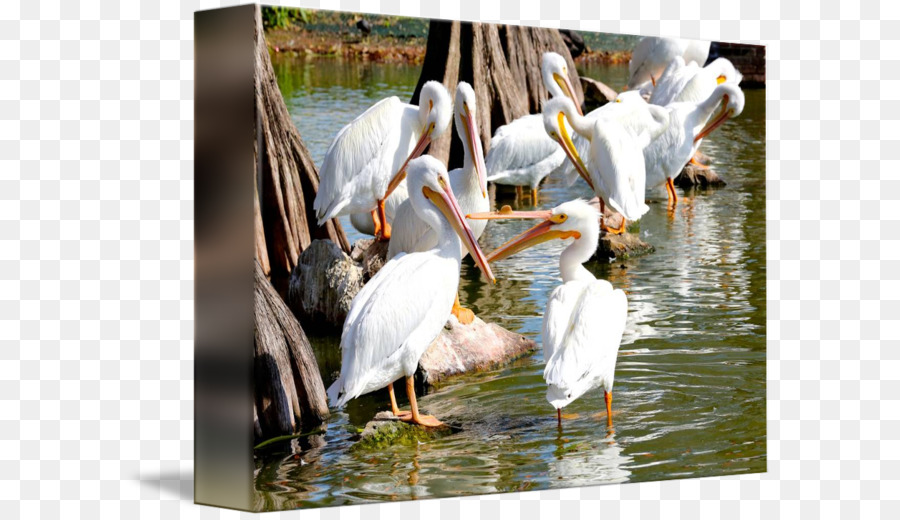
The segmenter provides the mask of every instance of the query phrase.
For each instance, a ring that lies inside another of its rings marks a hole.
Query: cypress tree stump
[[[313,351],[303,330],[291,312],[268,280],[259,262],[255,262],[254,295],[254,310],[255,328],[254,333],[255,355],[254,378],[255,387],[254,406],[254,431],[258,438],[292,434],[298,431],[307,431],[325,421],[329,414],[324,386]]]
[[[312,206],[319,184],[318,171],[293,122],[279,90],[265,40],[259,5],[256,6],[255,37],[256,53],[254,67],[256,126],[252,131],[256,134],[255,159],[255,174],[260,192],[259,209],[256,216],[256,254],[266,275],[271,271],[287,276],[295,266],[300,253],[316,238],[331,239],[346,252],[350,251],[349,243],[338,221],[334,218],[319,228]]]
[[[475,91],[478,110],[476,121],[485,152],[489,149],[491,137],[496,129],[524,115],[539,112],[548,95],[542,81],[540,67],[542,53],[553,50],[566,58],[570,77],[580,104],[584,100],[575,65],[558,30],[489,24],[431,20],[425,58],[420,77],[411,102],[417,105],[419,93],[425,82],[432,80],[440,81],[453,95],[459,81],[469,82]],[[462,165],[463,149],[453,130],[445,133],[431,144],[428,153],[449,164],[450,169]]]

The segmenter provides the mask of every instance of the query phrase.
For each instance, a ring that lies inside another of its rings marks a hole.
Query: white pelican
[[[578,116],[570,100],[563,98],[549,100],[543,110],[543,119],[546,133],[558,143],[575,166],[575,171],[584,179],[601,201],[601,212],[607,203],[624,217],[619,229],[610,229],[603,225],[605,231],[619,235],[625,231],[625,220],[637,220],[649,209],[644,202],[645,180],[645,170],[643,150],[655,136],[661,135],[668,124],[668,116],[663,108],[640,103],[626,104],[611,103],[601,108],[603,112],[594,118]],[[587,153],[583,144],[581,153],[566,130],[566,119],[570,123],[573,130],[587,141]],[[589,159],[588,167],[581,156],[584,152]]]
[[[462,168],[455,169],[449,172],[451,187],[464,213],[484,212],[490,210],[490,202],[487,193],[487,185],[482,147],[478,132],[476,99],[474,91],[468,83],[460,82],[457,87],[454,114],[457,133],[464,146],[464,163]],[[397,210],[387,256],[388,260],[402,253],[410,253],[432,249],[438,243],[438,236],[426,223],[417,216],[410,202],[406,201]],[[473,311],[460,307],[458,294],[451,311],[463,325],[471,323],[474,318]],[[486,221],[476,221],[469,224],[476,240],[480,237],[485,227]],[[460,252],[462,259],[468,252],[463,246]]]
[[[387,262],[354,298],[342,331],[342,362],[340,378],[327,390],[332,406],[340,407],[352,399],[386,386],[389,390],[392,412],[401,419],[428,426],[441,425],[433,416],[420,415],[416,402],[413,378],[420,357],[440,332],[447,320],[458,288],[461,262],[460,241],[466,246],[488,279],[494,281],[493,275],[453,194],[445,167],[436,158],[426,155],[410,161],[408,168],[409,199],[418,216],[436,232],[439,241],[434,248],[427,251],[399,255]],[[400,413],[393,392],[393,381],[405,376],[411,413]]]
[[[497,129],[491,141],[491,145],[485,159],[487,170],[487,180],[499,184],[516,186],[518,190],[522,186],[529,186],[532,191],[533,202],[537,205],[537,190],[541,181],[565,162],[565,155],[543,131],[541,115],[531,113]],[[543,81],[552,99],[566,97],[575,102],[578,113],[582,113],[569,78],[565,59],[557,53],[547,52],[542,55],[542,65],[541,69]]]
[[[419,97],[419,107],[404,103],[394,96],[381,100],[340,130],[327,151],[320,170],[320,185],[313,205],[320,225],[337,216],[363,212],[371,212],[375,233],[380,239],[390,238],[390,226],[387,221],[384,201],[405,178],[405,169],[410,160],[420,155],[431,141],[443,133],[449,124],[451,111],[449,94],[440,82],[430,81],[424,85]]]
[[[663,133],[651,141],[643,152],[646,169],[646,187],[651,190],[665,183],[670,204],[678,201],[673,181],[694,154],[695,144],[729,119],[740,115],[744,107],[745,98],[740,88],[735,83],[722,83],[715,87],[710,95],[700,103],[681,102],[671,103],[665,108],[669,113],[669,125]],[[629,103],[639,104],[643,101],[630,100]],[[717,112],[713,113],[717,107],[721,107]]]
[[[700,67],[693,63],[686,65],[682,57],[676,57],[665,70],[651,96],[649,102],[656,105],[665,106],[673,102],[687,102],[698,103],[709,97],[717,85],[724,83],[740,84],[742,77],[740,73],[727,58],[718,58],[704,67]]]
[[[631,90],[649,81],[654,85],[670,62],[677,56],[681,56],[686,63],[694,62],[703,67],[708,58],[710,42],[706,41],[653,37],[643,37],[632,51],[632,57],[629,63],[630,78],[626,88]]]
[[[590,259],[596,250],[600,232],[598,221],[600,216],[596,209],[583,200],[574,200],[562,204],[549,211],[515,212],[510,210],[468,215],[472,219],[538,218],[541,222],[512,239],[488,255],[487,260],[491,262],[502,260],[524,249],[552,239],[571,241],[560,255],[559,268],[563,283],[551,293],[544,314],[542,333],[542,345],[545,362],[544,378],[548,386],[546,400],[557,409],[558,421],[562,420],[561,409],[588,391],[603,386],[608,424],[612,423],[611,405],[616,358],[627,318],[627,300],[623,290],[614,290],[609,282],[596,279],[582,264]]]

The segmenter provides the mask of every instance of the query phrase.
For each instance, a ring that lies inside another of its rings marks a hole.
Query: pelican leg
[[[456,316],[459,322],[464,325],[467,325],[473,322],[474,318],[474,312],[469,309],[464,308],[460,305],[458,293],[457,293],[451,312],[455,316]]]
[[[407,418],[411,416],[411,412],[403,411],[399,410],[396,400],[392,381],[388,386],[388,390],[390,398],[391,410],[393,415],[397,417],[402,419]]]
[[[536,186],[532,189],[532,198],[533,206],[536,207],[538,206],[539,196],[539,188],[540,187]]]
[[[557,412],[558,426],[561,427],[562,423],[562,421],[561,408],[557,408]]]
[[[406,376],[406,388],[411,408],[411,415],[406,418],[401,418],[401,420],[424,426],[435,427],[444,425],[443,423],[431,415],[420,415],[417,404],[414,385],[414,378],[411,376]]]
[[[516,194],[516,198],[517,200],[521,200],[522,199],[524,195],[524,191],[522,186],[516,186],[515,189]]]
[[[385,213],[385,204],[384,200],[379,200],[377,203],[377,215],[381,223],[380,235],[376,230],[376,237],[378,240],[385,241],[389,240],[391,235],[391,227],[387,220]]]
[[[667,178],[666,185],[669,198],[669,203],[673,205],[677,203],[677,199],[678,199],[674,185],[674,182],[672,178]]]
[[[376,210],[371,210],[371,217],[373,222],[374,228],[374,232],[375,236],[380,235],[381,231],[381,222],[379,218]]]
[[[607,422],[608,426],[612,426],[612,411],[611,407],[612,403],[612,393],[604,391],[604,395],[607,413]]]

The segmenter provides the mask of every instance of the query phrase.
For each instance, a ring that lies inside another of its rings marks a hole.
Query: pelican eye
[[[567,215],[565,214],[559,214],[551,216],[549,220],[556,224],[564,223],[567,219]]]
[[[617,103],[621,103],[622,102],[620,98],[618,98],[614,101]]]

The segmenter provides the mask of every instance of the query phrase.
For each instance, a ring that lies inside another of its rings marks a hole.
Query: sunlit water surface
[[[412,448],[398,447],[377,453],[350,454],[353,433],[386,406],[386,392],[355,399],[343,411],[334,411],[324,435],[294,443],[293,451],[269,452],[256,457],[256,497],[265,508],[279,509],[610,483],[760,472],[766,470],[765,376],[765,133],[764,90],[749,90],[744,113],[704,141],[703,150],[715,159],[715,168],[729,184],[724,189],[681,193],[677,209],[669,214],[664,203],[655,203],[639,223],[640,237],[657,248],[654,254],[622,262],[588,264],[589,270],[627,292],[629,305],[628,324],[618,359],[614,393],[615,431],[606,428],[602,389],[591,392],[565,409],[573,415],[559,431],[553,409],[546,401],[541,350],[501,370],[459,377],[421,397],[420,406],[443,420],[462,427],[462,432]],[[324,60],[304,61],[278,55],[273,63],[289,109],[317,165],[337,131],[373,103],[391,94],[408,101],[418,79],[418,67]],[[559,284],[557,261],[558,244],[546,243],[493,266],[498,283],[488,287],[468,258],[462,267],[462,302],[483,318],[539,341],[542,312],[550,291]],[[339,337],[316,337],[309,331],[327,387],[340,371]],[[591,196],[583,182],[569,188],[557,178],[548,178],[541,190],[541,207],[550,207],[573,198]],[[523,221],[492,221],[479,242],[488,252],[530,225]],[[581,72],[616,87],[625,84],[628,67],[592,66]],[[341,220],[352,242],[360,237],[345,218]],[[517,205],[507,194],[498,201]]]

